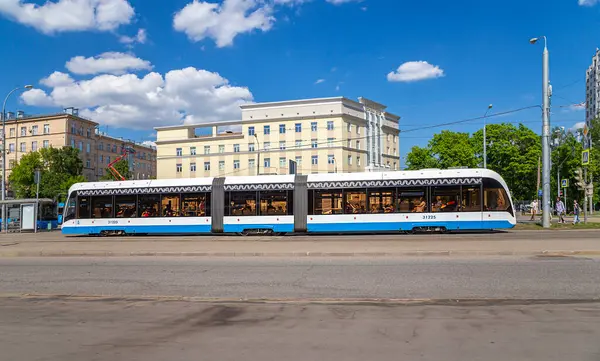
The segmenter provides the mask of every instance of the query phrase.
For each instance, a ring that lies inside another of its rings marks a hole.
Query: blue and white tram
[[[490,170],[474,169],[440,170],[429,170],[364,173],[264,176],[83,183],[76,184],[70,189],[64,215],[63,233],[81,235],[211,233],[265,234],[282,233],[430,231],[484,230],[513,228],[516,223],[514,208],[505,182],[498,174]]]

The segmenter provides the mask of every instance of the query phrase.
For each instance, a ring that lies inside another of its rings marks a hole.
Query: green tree
[[[472,145],[470,141],[470,137],[468,133],[454,132],[445,130],[440,133],[433,136],[429,143],[429,146],[435,158],[437,158],[439,164],[439,168],[446,169],[452,167],[466,167],[473,168],[477,167],[477,160]]]
[[[83,165],[78,150],[70,147],[63,148],[45,148],[38,151],[29,153],[23,156],[19,162],[13,169],[10,175],[9,180],[10,186],[13,190],[17,198],[26,198],[35,197],[37,187],[34,182],[34,174],[36,169],[41,170],[40,197],[49,198],[54,198],[62,194],[66,194],[68,190],[73,184],[86,181],[82,175]]]
[[[426,147],[413,146],[408,154],[406,158],[406,169],[410,170],[414,170],[430,168],[439,168],[438,160],[434,157],[430,148]]]
[[[131,178],[131,174],[128,161],[126,159],[122,159],[114,165],[114,167],[125,179],[129,179]],[[104,177],[103,175],[100,180],[109,181],[116,181],[115,177],[111,173],[108,168],[105,171]]]

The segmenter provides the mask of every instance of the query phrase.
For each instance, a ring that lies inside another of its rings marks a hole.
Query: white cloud
[[[129,44],[130,45],[135,43],[144,44],[146,43],[147,39],[147,33],[145,29],[139,29],[136,35],[134,36],[121,36],[119,39],[120,42],[125,44]]]
[[[314,84],[317,85],[315,84],[319,84],[325,82],[325,79],[317,79]]]
[[[326,0],[326,2],[336,5],[337,5],[354,2],[360,2],[363,0]]]
[[[578,0],[578,4],[581,6],[593,6],[597,4],[600,0]]]
[[[411,82],[442,77],[445,75],[443,70],[439,66],[435,66],[425,61],[409,61],[411,62],[406,62],[399,66],[397,70],[390,72],[387,76],[388,81],[393,82]]]
[[[253,97],[248,88],[230,85],[228,80],[215,73],[205,70],[190,67],[170,71],[164,75],[154,72],[149,73],[142,77],[135,74],[112,75],[106,74],[96,76],[88,80],[79,80],[71,83],[54,86],[49,94],[41,89],[32,89],[22,94],[23,101],[29,105],[36,106],[79,107],[81,115],[94,119],[100,123],[123,128],[146,129],[155,126],[177,125],[184,122],[191,123],[240,118],[239,106],[252,101]]]
[[[0,0],[0,13],[20,23],[34,28],[44,33],[49,34],[58,32],[95,30],[104,31],[112,31],[121,25],[130,23],[135,13],[133,8],[127,0],[68,0],[48,1],[41,5],[20,0]]]
[[[142,142],[142,145],[149,146],[155,148],[156,148],[156,143],[153,141],[147,140]]]
[[[569,132],[574,133],[575,133],[580,130],[584,128],[586,123],[585,121],[581,121],[583,122],[578,122],[573,125],[569,130]]]
[[[152,66],[150,62],[134,56],[130,54],[115,52],[106,52],[98,56],[86,58],[82,56],[77,56],[70,59],[65,65],[68,70],[75,74],[97,74],[101,73],[118,74],[123,74],[127,71],[136,70],[151,70]]]
[[[173,23],[176,30],[184,32],[194,42],[200,41],[206,38],[214,39],[218,47],[224,47],[232,45],[234,39],[237,35],[257,30],[268,31],[276,19],[272,16],[273,8],[259,0],[224,0],[222,4],[211,3],[195,0],[175,14]]]
[[[48,87],[52,87],[63,86],[68,85],[74,82],[74,81],[69,74],[64,73],[57,71],[56,71],[49,76],[40,80],[40,83]]]

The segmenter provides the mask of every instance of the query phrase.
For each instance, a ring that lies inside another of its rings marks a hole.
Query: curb
[[[520,251],[490,251],[464,250],[453,251],[446,250],[442,251],[412,251],[390,252],[290,252],[286,253],[268,252],[161,252],[147,251],[125,252],[99,251],[28,251],[0,252],[0,258],[37,257],[211,257],[215,258],[226,257],[284,257],[291,258],[326,257],[410,257],[455,256],[529,256],[552,257],[593,256],[600,256],[600,250],[562,250]]]

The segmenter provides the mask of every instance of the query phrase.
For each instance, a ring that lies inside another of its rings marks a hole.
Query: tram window
[[[92,218],[113,218],[113,201],[112,196],[103,196],[99,197],[92,197]]]
[[[431,208],[433,212],[456,212],[460,210],[460,200],[461,190],[460,186],[441,186],[439,187],[432,187]]]
[[[395,189],[368,189],[369,205],[369,213],[394,213],[394,209]]]
[[[343,214],[343,195],[341,190],[314,190],[314,209],[310,209],[312,210],[311,214],[318,215]]]
[[[82,197],[81,195],[78,199],[77,218],[82,219],[89,219],[90,217],[90,197]]]
[[[481,201],[481,191],[480,186],[462,186],[462,203],[461,205],[462,211],[469,212],[482,212]]]
[[[263,191],[259,192],[260,206],[260,215],[264,216],[267,215],[287,215],[287,191]]]
[[[356,189],[354,190],[344,190],[344,214],[361,214],[367,212],[366,189]]]
[[[115,196],[115,204],[116,218],[129,218],[136,217],[136,204],[137,200],[135,195],[131,196],[132,195],[124,195],[122,196]]]
[[[64,220],[64,222],[68,221],[75,218],[76,216],[76,198],[74,197],[70,197],[67,202],[66,205],[66,210]]]
[[[162,196],[161,203],[161,209],[163,217],[176,217],[180,215],[180,194],[167,194]]]
[[[160,216],[159,208],[160,202],[160,195],[140,195],[138,198],[138,216],[143,218],[156,217]]]
[[[427,202],[426,188],[405,189],[399,188],[398,193],[397,208],[399,213],[422,213],[428,211]]]
[[[508,211],[510,207],[509,199],[505,190],[501,184],[497,181],[492,179],[483,179],[483,185],[484,189],[483,200],[484,210],[489,211]]]
[[[254,216],[257,214],[256,210],[257,196],[257,192],[230,192],[230,216]]]
[[[182,194],[182,216],[191,217],[202,217],[207,216],[207,212],[209,211],[210,207],[207,203],[207,197],[206,193],[201,193],[197,194]]]

